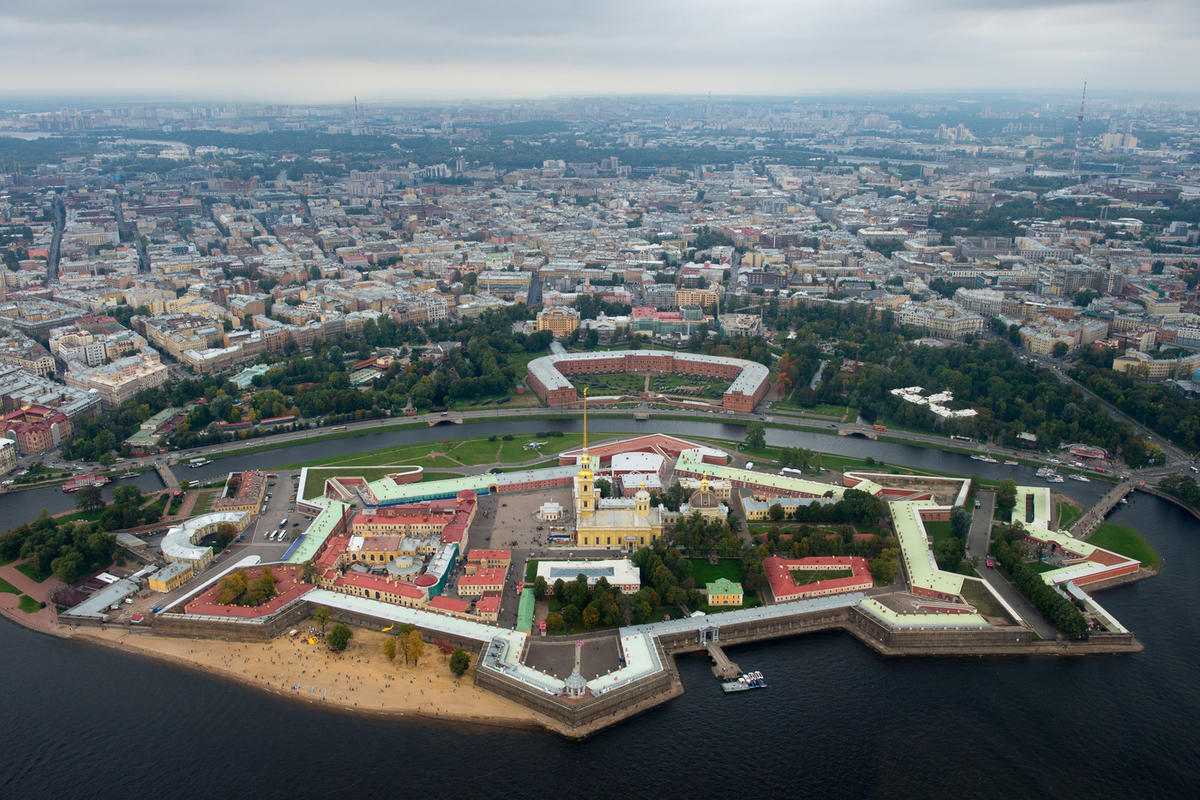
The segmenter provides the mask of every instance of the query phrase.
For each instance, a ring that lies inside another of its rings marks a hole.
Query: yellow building
[[[600,499],[586,446],[586,388],[584,394],[584,442],[581,452],[581,466],[575,480],[576,542],[577,546],[621,549],[629,552],[651,544],[662,536],[665,527],[662,507],[651,507],[649,494],[643,485],[632,499]]]
[[[716,582],[706,583],[707,602],[709,606],[742,606],[744,599],[744,593],[742,585],[724,578],[719,578]]]
[[[703,308],[707,308],[718,303],[720,295],[717,290],[680,288],[675,291],[675,306],[699,306]]]
[[[177,561],[169,564],[148,577],[148,585],[151,590],[163,593],[169,592],[181,586],[194,575],[193,564],[183,561]]]
[[[580,326],[580,316],[577,310],[563,306],[555,306],[537,313],[536,321],[537,331],[550,330],[555,337],[568,337]]]

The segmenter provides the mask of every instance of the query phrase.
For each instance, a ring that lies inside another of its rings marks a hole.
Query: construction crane
[[[1077,128],[1074,146],[1074,150],[1072,168],[1072,175],[1077,177],[1078,173],[1079,152],[1082,129],[1082,124],[1084,117],[1084,106],[1086,95],[1087,81],[1085,80],[1083,85],[1083,89],[1079,111],[1077,117]]]

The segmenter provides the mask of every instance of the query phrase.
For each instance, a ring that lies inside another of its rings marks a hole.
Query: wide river
[[[181,797],[445,796],[470,797],[672,797],[727,795],[733,797],[1195,797],[1200,764],[1200,621],[1195,608],[1200,571],[1196,550],[1200,524],[1167,502],[1141,495],[1111,518],[1139,529],[1166,560],[1161,576],[1103,593],[1099,599],[1146,644],[1143,654],[1063,659],[886,659],[839,632],[735,648],[732,657],[745,668],[763,671],[771,686],[765,691],[725,697],[700,657],[680,660],[686,695],[580,744],[542,733],[354,716],[264,694],[196,672],[37,634],[0,619],[0,668],[5,724],[0,732],[0,798]],[[359,450],[452,437],[579,428],[575,421],[532,421],[404,431],[299,445],[219,462],[197,471],[202,478],[238,467],[274,466]],[[981,464],[963,456],[892,444],[771,430],[768,441],[925,467],[1037,483],[1031,468]],[[0,517],[6,528],[38,513],[70,507],[69,497],[55,489],[0,496]],[[739,439],[743,429],[716,423],[652,422],[653,431]],[[1101,484],[1068,482],[1057,487],[1087,503],[1104,491]],[[590,427],[598,433],[639,430],[638,424],[600,418]],[[136,479],[147,489],[157,486],[153,474]]]

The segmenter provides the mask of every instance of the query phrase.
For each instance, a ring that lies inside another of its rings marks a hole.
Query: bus
[[[338,425],[337,426],[333,426],[330,428],[330,432],[343,431],[347,429],[347,425]]]
[[[781,474],[788,474],[803,475],[803,471],[799,469],[789,467],[785,467],[780,470]]]
[[[552,532],[548,534],[548,540],[553,543],[569,543],[572,537],[569,532],[562,532],[560,533]]]
[[[961,435],[951,435],[950,438],[957,441],[971,442],[973,441],[970,437]]]

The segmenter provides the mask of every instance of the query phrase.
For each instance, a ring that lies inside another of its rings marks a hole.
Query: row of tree
[[[1012,526],[1004,526],[993,535],[991,549],[995,559],[1009,576],[1014,584],[1052,624],[1066,636],[1080,638],[1087,631],[1087,621],[1077,606],[1044,582],[1040,574],[1026,563],[1023,546],[1019,543],[1022,536],[1020,530]]]

